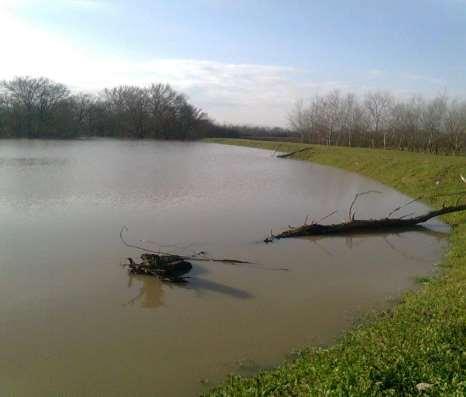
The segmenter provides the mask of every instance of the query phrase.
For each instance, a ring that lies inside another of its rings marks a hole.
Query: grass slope
[[[430,280],[423,279],[421,288],[405,294],[400,303],[390,310],[379,314],[376,318],[349,331],[336,345],[326,348],[311,349],[301,352],[297,358],[272,370],[264,371],[251,378],[232,376],[224,384],[208,393],[213,396],[283,396],[306,395],[316,396],[331,395],[343,396],[416,395],[443,395],[466,396],[466,213],[458,213],[443,218],[453,227],[449,249],[442,263],[443,271],[441,276]],[[459,173],[466,174],[466,159],[462,157],[452,157],[404,152],[353,148],[327,147],[312,145],[312,150],[297,154],[294,158],[335,166],[371,177],[414,197],[422,195],[429,196],[439,192],[464,190],[466,186],[459,179]],[[275,150],[277,142],[214,139],[210,142],[239,145]],[[306,146],[302,144],[282,143],[279,150],[285,152],[297,150]],[[442,206],[443,199],[425,200],[433,206]],[[453,204],[457,198],[451,198],[445,202]]]

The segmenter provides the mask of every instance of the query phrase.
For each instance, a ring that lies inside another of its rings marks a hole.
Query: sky
[[[44,76],[66,84],[74,90],[97,92],[103,88],[124,84],[144,86],[154,82],[168,83],[188,96],[191,102],[202,109],[219,122],[276,126],[286,126],[289,113],[296,101],[337,89],[343,92],[351,91],[361,95],[370,90],[387,90],[400,97],[418,94],[428,97],[445,92],[454,97],[466,98],[466,0],[286,0],[64,0],[0,0],[0,80],[26,75],[35,77]]]

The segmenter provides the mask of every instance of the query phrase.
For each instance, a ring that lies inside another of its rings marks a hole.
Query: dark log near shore
[[[120,239],[124,245],[128,247],[137,249],[149,253],[157,255],[161,257],[177,257],[184,260],[188,260],[210,262],[220,262],[234,265],[237,264],[258,265],[252,262],[242,260],[227,258],[214,258],[205,256],[203,252],[193,255],[186,256],[178,255],[169,252],[165,252],[160,250],[154,250],[134,244],[131,244],[124,239],[123,233],[129,229],[124,225],[120,231]]]
[[[300,153],[306,151],[312,150],[312,147],[306,147],[292,152],[279,155],[276,156],[279,158],[287,158],[293,156],[295,154]]]
[[[120,231],[120,238],[124,245],[128,247],[144,251],[141,257],[142,263],[137,263],[131,258],[127,258],[129,263],[125,264],[130,274],[136,274],[154,276],[158,277],[163,281],[182,283],[188,282],[185,276],[192,268],[191,262],[218,262],[233,265],[245,265],[269,271],[288,271],[287,267],[271,267],[248,261],[229,258],[220,258],[210,257],[203,251],[187,256],[159,250],[154,250],[127,242],[124,237],[123,233],[129,229],[124,225]]]
[[[129,263],[127,265],[129,273],[133,274],[150,275],[158,277],[164,281],[177,282],[186,282],[184,275],[188,273],[192,269],[192,265],[181,257],[177,255],[166,255],[148,254],[146,253],[141,255],[142,263],[136,263],[132,258],[128,258]]]
[[[462,211],[466,211],[466,204],[444,207],[438,210],[431,211],[423,215],[409,218],[391,218],[360,220],[353,219],[350,221],[337,224],[331,224],[327,225],[316,223],[307,224],[286,230],[276,235],[272,235],[263,241],[270,242],[274,239],[290,238],[294,237],[336,234],[347,234],[360,232],[381,231],[379,230],[409,228],[425,222],[432,218],[450,213]]]

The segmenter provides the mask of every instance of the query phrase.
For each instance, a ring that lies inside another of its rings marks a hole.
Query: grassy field
[[[294,396],[298,395],[375,396],[431,395],[466,396],[466,212],[446,216],[444,220],[452,226],[449,249],[441,265],[443,270],[438,278],[420,280],[422,287],[413,292],[407,292],[396,306],[348,332],[336,345],[325,348],[312,348],[302,352],[293,360],[285,363],[275,369],[264,371],[251,378],[232,376],[222,386],[209,392],[212,396]],[[312,145],[312,150],[299,153],[295,158],[338,167],[365,175],[380,181],[414,197],[434,195],[439,192],[448,192],[466,190],[466,185],[460,181],[459,174],[466,175],[466,159],[462,157],[439,156],[406,152],[320,146]],[[277,142],[213,139],[209,142],[239,145],[275,150]],[[425,199],[434,207],[440,207],[443,203],[454,204],[457,197]],[[279,150],[284,152],[293,151],[306,146],[302,144],[282,143]]]

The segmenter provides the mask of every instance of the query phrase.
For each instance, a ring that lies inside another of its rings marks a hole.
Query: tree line
[[[315,95],[308,101],[298,101],[289,116],[290,126],[301,138],[302,142],[331,145],[382,148],[452,154],[466,153],[466,102],[440,95],[428,100],[418,96],[402,100],[385,91],[374,91],[360,97],[352,93],[343,94],[336,90],[324,95]]]
[[[195,139],[213,132],[212,123],[203,111],[189,103],[185,96],[177,92],[167,84],[153,84],[145,88],[125,85],[103,90],[98,94],[72,93],[70,89],[63,84],[44,78],[18,77],[12,80],[0,82],[0,138],[70,138],[96,136],[102,137],[172,139]]]
[[[428,100],[418,96],[402,100],[384,91],[374,91],[360,97],[352,93],[343,94],[337,90],[324,95],[314,95],[310,100],[297,102],[289,116],[290,128],[266,127],[239,125],[220,125],[212,121],[205,112],[191,104],[185,96],[166,84],[153,84],[147,87],[141,87],[124,85],[103,90],[97,94],[75,93],[66,86],[46,78],[17,77],[11,80],[0,81],[0,138],[47,138],[108,137],[142,139],[171,139],[188,140],[209,137],[253,138],[283,140],[300,140],[304,142],[331,145],[368,147],[455,154],[466,153],[466,102],[440,95]]]
[[[212,131],[213,135],[211,136],[250,139],[273,140],[282,141],[299,140],[300,136],[295,132],[287,128],[279,127],[257,126],[233,124],[222,124],[224,125],[215,124]]]
[[[179,93],[167,84],[155,84],[145,87],[123,85],[103,90],[96,94],[74,93],[65,85],[46,78],[17,77],[11,80],[0,81],[0,138],[44,138],[67,139],[82,137],[107,137],[141,139],[167,139],[190,140],[208,137],[279,137],[283,139],[293,133],[284,128],[218,124],[214,122],[200,109],[189,103],[185,95]]]

